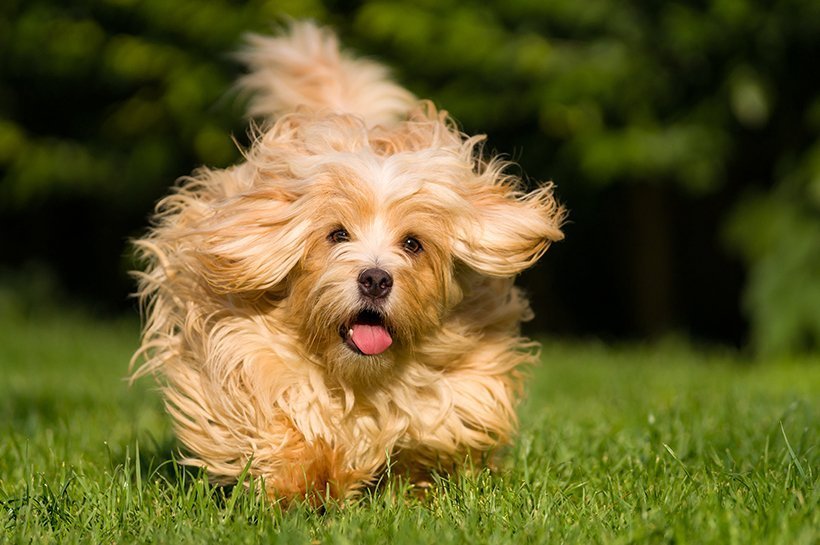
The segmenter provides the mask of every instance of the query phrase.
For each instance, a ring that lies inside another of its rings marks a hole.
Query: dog
[[[184,462],[204,467],[214,483],[235,483],[241,474],[251,474],[272,500],[281,502],[343,500],[376,483],[387,470],[422,483],[434,472],[455,472],[468,460],[489,462],[497,448],[509,442],[517,427],[516,407],[526,366],[536,359],[537,346],[520,334],[520,323],[532,316],[527,300],[512,279],[533,264],[559,238],[565,213],[549,182],[529,192],[520,178],[508,172],[509,162],[483,152],[484,136],[464,136],[447,114],[393,82],[384,66],[341,50],[334,32],[310,22],[295,22],[275,36],[251,36],[240,58],[251,68],[239,85],[251,94],[250,114],[266,120],[252,131],[253,141],[240,164],[221,170],[203,168],[180,180],[172,193],[158,203],[149,232],[134,244],[146,268],[137,274],[143,321],[142,343],[133,360],[134,376],[155,374],[186,455]]]

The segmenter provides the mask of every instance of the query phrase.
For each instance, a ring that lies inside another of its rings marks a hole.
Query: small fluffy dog
[[[310,23],[294,23],[281,37],[251,37],[242,57],[252,70],[240,83],[255,95],[251,114],[268,117],[241,164],[222,170],[199,169],[158,205],[151,232],[136,244],[148,266],[138,275],[145,320],[142,345],[134,358],[146,360],[136,375],[154,373],[162,377],[164,395],[180,439],[190,453],[187,462],[205,467],[215,482],[234,482],[244,469],[263,480],[268,496],[281,500],[344,498],[375,482],[387,466],[420,482],[433,470],[453,471],[469,456],[482,460],[514,433],[522,366],[534,359],[533,344],[519,335],[520,322],[531,315],[525,296],[513,286],[513,277],[536,262],[552,242],[562,238],[563,208],[557,204],[549,184],[527,193],[519,179],[505,172],[506,162],[482,153],[483,136],[463,136],[448,116],[391,81],[381,65],[340,52],[334,33]]]

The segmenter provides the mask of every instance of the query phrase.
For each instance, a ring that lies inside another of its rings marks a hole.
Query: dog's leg
[[[302,499],[316,507],[335,501],[341,501],[354,495],[358,489],[367,484],[374,477],[366,471],[348,467],[344,450],[332,446],[320,439],[310,444],[302,439],[298,444],[289,445],[281,451],[276,465],[276,469],[268,473],[261,467],[265,481],[266,493],[271,500],[287,505],[293,501]]]

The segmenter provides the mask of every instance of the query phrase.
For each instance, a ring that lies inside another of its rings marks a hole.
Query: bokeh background
[[[528,330],[558,336],[636,339],[681,336],[699,342],[729,344],[762,355],[815,351],[820,347],[820,3],[815,0],[731,0],[618,2],[614,0],[417,0],[413,1],[227,0],[4,0],[0,5],[0,288],[34,305],[81,306],[105,317],[136,313],[128,270],[135,267],[127,240],[144,232],[152,206],[176,179],[200,165],[227,166],[240,158],[235,142],[247,143],[243,101],[232,87],[242,68],[231,57],[247,31],[265,32],[288,18],[309,17],[336,27],[347,47],[388,63],[402,84],[450,111],[468,133],[488,133],[490,147],[515,159],[529,182],[555,180],[560,198],[571,211],[566,240],[554,246],[539,265],[520,279],[532,296],[537,317]]]

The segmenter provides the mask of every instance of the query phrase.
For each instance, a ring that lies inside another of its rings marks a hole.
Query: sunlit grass
[[[522,411],[522,432],[514,447],[504,454],[497,472],[478,471],[435,483],[425,498],[405,493],[400,483],[391,483],[350,504],[319,511],[299,505],[285,512],[239,487],[232,491],[210,486],[202,475],[174,464],[178,447],[151,380],[126,384],[127,362],[137,342],[137,321],[101,322],[73,312],[30,313],[4,299],[0,306],[0,541],[15,543],[203,543],[207,542],[358,543],[816,543],[818,538],[818,400],[820,396],[820,365],[809,360],[750,363],[731,351],[695,350],[684,343],[614,348],[595,343],[544,343],[543,364],[534,371]]]

